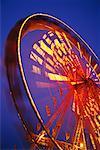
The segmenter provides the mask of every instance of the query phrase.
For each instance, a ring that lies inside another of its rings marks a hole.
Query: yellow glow
[[[96,76],[100,77],[100,73]]]
[[[43,61],[40,57],[39,57],[32,51],[31,50],[30,58],[35,61],[36,61],[40,64],[42,65]]]
[[[32,55],[32,58],[36,59],[34,60],[37,61],[37,57],[38,57],[32,50],[31,52],[30,59]]]
[[[41,48],[35,43],[33,46],[33,47],[40,55],[44,57],[45,54]]]
[[[80,44],[81,43],[77,42],[78,48],[80,51]]]
[[[96,144],[95,146],[94,140],[92,134],[90,134],[90,138],[94,149],[96,149]]]
[[[97,68],[98,64],[94,64],[96,65],[92,68],[95,70]]]
[[[68,53],[65,51],[64,44],[65,43],[61,43],[61,47],[60,47],[63,53],[66,55]]]
[[[42,65],[43,61],[40,57],[37,57],[37,61],[40,62],[38,63]]]
[[[100,115],[98,115],[98,119],[100,120]]]
[[[59,43],[58,39],[55,39],[54,42],[57,48],[61,46],[60,41]]]
[[[62,52],[59,50],[58,49],[58,53],[61,57],[62,56]]]
[[[60,33],[61,32],[55,31],[56,35],[58,36],[61,41],[62,39],[62,37]]]
[[[64,42],[62,43],[59,42],[58,39],[55,39],[54,41],[56,48],[61,50],[65,55],[66,53],[64,46]]]
[[[82,143],[80,143],[80,148],[83,148],[84,146],[84,144]]]
[[[61,43],[61,49],[65,55],[67,54],[67,51],[69,51],[68,47],[66,45],[64,42]],[[67,49],[65,50],[65,49]],[[66,51],[66,50],[68,50]]]
[[[63,48],[63,53],[66,55],[68,51],[70,54],[70,48],[68,48],[68,46],[64,43],[66,42],[62,42],[61,45]]]
[[[48,76],[50,80],[59,81],[69,81],[69,79],[65,76],[60,75],[56,74],[48,73]]]
[[[64,32],[62,33],[70,49],[72,49],[72,47],[69,40]]]
[[[63,59],[61,58],[60,57],[56,52],[54,53],[57,61],[61,63],[59,64],[61,64],[65,65],[65,61],[61,60]]]
[[[46,63],[45,66],[48,70],[54,73],[55,73],[55,71],[50,65]]]
[[[42,39],[40,42],[39,40],[40,46],[41,48],[50,55],[53,56],[53,52],[43,41]]]
[[[94,117],[94,120],[98,128],[99,126],[100,128],[100,124],[96,117]],[[95,109],[94,111],[96,112]],[[96,113],[95,112],[95,114],[96,114]]]
[[[45,39],[48,44],[50,45],[52,42],[50,39],[51,38],[47,38]]]
[[[33,61],[36,61],[36,57],[35,57],[33,52],[31,50],[30,57]]]
[[[45,135],[45,131],[43,131],[41,135],[40,134],[39,138],[37,142],[41,140],[44,136]]]
[[[89,64],[91,64],[91,55],[89,58]]]
[[[67,56],[69,57],[69,61],[72,62],[73,62],[73,59],[71,55]],[[74,61],[74,63],[75,63],[75,62]]]
[[[53,57],[53,62],[56,63],[57,61],[55,57]]]
[[[54,52],[54,47],[55,47],[54,43],[51,44],[51,48]]]
[[[37,49],[38,47],[39,46],[35,43],[33,46],[34,49]]]
[[[54,63],[48,56],[47,60],[53,67],[54,65]]]
[[[69,63],[70,62],[71,64],[71,60],[67,57],[65,57],[65,61]]]

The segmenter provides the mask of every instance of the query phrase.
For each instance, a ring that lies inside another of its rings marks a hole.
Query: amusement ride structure
[[[94,149],[99,150],[100,146],[100,80],[99,82],[100,74],[100,69],[99,60],[93,51],[79,35],[72,29],[63,22],[56,18],[45,14],[35,14],[19,21],[11,31],[8,36],[6,44],[6,49],[5,62],[9,84],[10,90],[18,115],[26,132],[26,136],[27,140],[30,144],[30,149],[46,149],[51,150],[55,149],[64,150],[83,150]]]

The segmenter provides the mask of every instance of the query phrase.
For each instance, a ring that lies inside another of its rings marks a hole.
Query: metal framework
[[[100,95],[99,97],[100,91],[99,85],[100,71],[99,60],[90,47],[86,43],[77,33],[64,23],[58,19],[54,17],[44,14],[35,14],[24,19],[18,22],[9,34],[6,45],[6,50],[5,61],[10,89],[19,117],[22,122],[23,126],[27,133],[28,140],[31,144],[30,149],[39,149],[40,147],[43,149],[69,149],[73,150],[80,149],[87,150],[91,148],[99,150],[100,140]],[[28,127],[29,121],[26,117],[24,111],[20,110],[25,107],[29,107],[34,115],[35,113],[37,120],[31,120],[30,118],[30,123],[35,132]],[[25,45],[25,38],[30,34],[31,34],[30,38],[34,38],[31,48],[28,52],[23,49],[23,42]],[[23,97],[23,91],[27,93],[27,101],[31,103],[27,106],[26,101]],[[40,95],[44,92],[42,95],[44,100],[39,100],[43,98],[39,96],[39,99],[33,98]],[[38,31],[37,35],[33,36],[35,31]],[[35,84],[33,85],[30,84],[29,80]],[[70,117],[73,120],[71,125]],[[27,70],[30,66],[31,70]],[[24,57],[24,52],[26,54]]]

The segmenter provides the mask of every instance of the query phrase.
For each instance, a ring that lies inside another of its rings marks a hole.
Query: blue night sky
[[[2,71],[1,75],[2,81],[0,78],[1,85],[0,89],[1,99],[1,106],[0,110],[2,115],[1,131],[2,139],[2,147],[3,149],[7,148],[11,148],[14,144],[18,143],[18,147],[22,147],[23,143],[19,133],[18,134],[18,129],[16,129],[16,122],[19,123],[20,128],[22,127],[21,126],[18,119],[16,111],[14,107],[10,102],[12,100],[10,94],[8,93],[8,89],[9,89],[5,73],[5,68],[3,67],[4,63],[3,64],[4,52],[4,45],[8,34],[11,29],[15,24],[17,21],[25,17],[35,13],[46,13],[56,17],[60,19],[73,28],[76,32],[80,34],[83,39],[90,45],[98,57],[99,57],[100,47],[100,0],[1,0],[1,25],[2,29],[1,31],[2,39],[2,43],[0,51],[0,57],[1,55],[0,62],[0,72]]]

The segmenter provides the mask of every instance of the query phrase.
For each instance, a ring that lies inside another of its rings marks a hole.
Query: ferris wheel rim
[[[85,41],[71,28],[66,24],[60,20],[54,17],[53,17],[50,15],[39,13],[35,14],[34,14],[26,18],[23,22],[20,28],[18,36],[18,52],[17,50],[18,57],[18,61],[21,74],[22,79],[26,90],[28,94],[29,99],[32,107],[35,111],[38,117],[38,118],[44,127],[43,121],[39,112],[36,106],[32,97],[31,91],[29,90],[27,81],[25,77],[25,74],[23,68],[21,57],[21,50],[20,46],[21,40],[22,31],[24,28],[24,26],[30,19],[38,16],[39,18],[39,16],[48,17],[51,19],[54,19],[55,22],[55,20],[57,21],[64,25],[66,27],[74,33],[83,43],[83,45],[84,43],[96,58],[97,60],[98,58],[93,51]],[[58,147],[60,146],[56,143],[58,146]]]
[[[46,14],[38,13],[36,14],[34,14],[25,19],[22,24],[19,31],[18,38],[18,52],[17,50],[18,59],[19,67],[21,71],[21,73],[25,71],[23,71],[23,66],[21,69],[21,62],[22,64],[21,60],[21,56],[20,51],[21,51],[20,47],[21,37],[21,33],[22,35],[21,31],[24,27],[25,23],[31,18],[35,16],[44,16],[52,18],[55,20],[55,19],[61,23],[62,23],[73,32],[75,32],[73,33],[79,37],[77,38],[79,38],[84,41],[81,41],[87,46],[88,46],[89,49],[92,50],[88,45],[89,44],[85,43],[85,41],[71,28],[66,24],[60,20],[56,18]],[[43,121],[40,114],[39,114],[35,104],[34,105],[34,101],[31,94],[30,89],[29,91],[26,87],[27,90],[26,90],[28,93],[30,98],[29,99],[31,98],[31,102],[33,105],[37,113],[38,117],[40,120],[43,126]],[[28,86],[27,82],[23,84],[26,86],[27,85]],[[24,80],[26,79],[22,78],[23,81],[26,81]],[[25,73],[23,73],[24,75],[25,78]],[[98,59],[98,58],[96,55],[97,59]],[[60,149],[60,148],[58,145],[59,149]],[[22,77],[22,74],[21,75]]]

